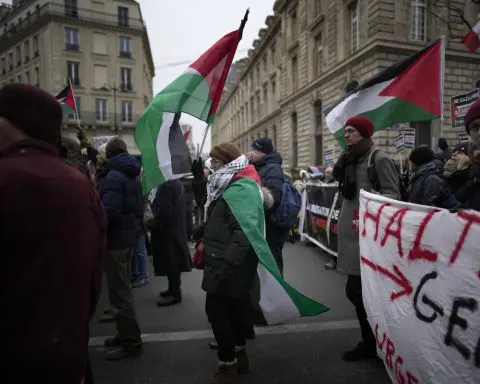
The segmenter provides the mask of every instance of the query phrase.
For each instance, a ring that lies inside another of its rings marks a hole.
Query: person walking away
[[[98,190],[108,217],[108,253],[105,269],[109,291],[109,302],[114,315],[117,333],[114,337],[105,339],[105,344],[107,348],[106,359],[111,360],[119,360],[139,356],[142,351],[142,343],[140,330],[135,312],[131,282],[131,268],[134,249],[137,243],[137,227],[141,212],[141,207],[138,178],[141,166],[134,156],[128,155],[126,143],[118,137],[113,137],[106,146],[106,163],[98,184]]]
[[[250,292],[253,288],[258,261],[257,257],[246,235],[223,196],[231,184],[243,177],[250,177],[260,183],[260,179],[253,166],[248,164],[248,159],[234,143],[224,143],[214,147],[211,152],[213,165],[215,172],[209,180],[206,206],[207,222],[203,241],[204,245],[205,263],[202,289],[207,293],[205,305],[207,316],[218,344],[218,370],[212,384],[230,384],[235,382],[238,373],[248,373],[249,365],[246,352],[245,325],[249,323],[248,315],[250,310]],[[252,205],[262,206],[260,194],[258,201],[251,201]]]
[[[88,324],[94,312],[101,289],[102,268],[106,251],[106,216],[94,187],[86,177],[59,157],[57,149],[60,138],[63,110],[54,97],[36,86],[23,84],[10,84],[0,89],[0,204],[0,235],[2,263],[5,273],[0,284],[0,302],[4,311],[0,319],[0,330],[5,353],[1,360],[2,383],[8,384],[42,382],[54,384],[79,384],[86,374],[88,343]]]
[[[441,156],[441,160],[442,158],[444,165],[452,156],[452,151],[449,147],[447,142],[445,138],[439,138],[438,143],[438,147],[440,151]]]
[[[164,307],[177,304],[182,301],[181,288],[181,272],[191,272],[192,265],[190,253],[188,246],[186,215],[186,199],[184,187],[180,180],[168,180],[157,188],[154,197],[152,208],[153,214],[155,218],[154,225],[151,229],[151,243],[153,254],[153,261],[155,276],[167,276],[168,282],[168,289],[160,293],[157,302],[157,306]]]
[[[193,182],[191,177],[187,176],[181,179],[184,189],[185,193],[186,211],[186,215],[187,237],[188,241],[192,241],[193,221],[193,207],[194,195],[193,186],[192,182]]]
[[[374,335],[368,321],[363,301],[360,268],[359,233],[358,226],[360,189],[374,189],[373,181],[368,178],[369,157],[375,152],[375,161],[376,177],[380,185],[379,193],[388,197],[396,199],[400,197],[397,172],[393,161],[375,147],[371,138],[374,128],[372,123],[366,116],[357,116],[349,118],[345,125],[345,136],[346,148],[335,165],[333,175],[339,183],[339,191],[343,197],[343,201],[339,221],[337,269],[348,275],[346,287],[346,295],[355,307],[362,335],[362,340],[353,350],[346,352],[343,356],[343,361],[357,361],[376,357],[376,343]]]
[[[280,227],[270,219],[270,214],[274,212],[280,204],[282,199],[283,191],[284,176],[282,166],[283,159],[280,154],[274,148],[271,140],[267,138],[260,138],[252,142],[251,150],[247,156],[256,169],[261,179],[262,186],[269,189],[274,199],[274,204],[271,210],[266,212],[266,239],[268,244],[282,274],[283,274],[283,250],[284,244],[288,237],[289,229],[285,229]]]
[[[467,145],[458,145],[453,151],[452,158],[446,163],[443,175],[447,183],[448,188],[453,194],[458,202],[464,207],[468,200],[468,187],[472,166],[472,162],[468,154],[468,150]]]
[[[408,201],[412,203],[429,206],[447,209],[456,212],[459,208],[459,203],[451,193],[448,188],[445,181],[441,178],[434,163],[434,152],[427,146],[419,146],[412,151],[409,158],[410,182],[408,188]]]

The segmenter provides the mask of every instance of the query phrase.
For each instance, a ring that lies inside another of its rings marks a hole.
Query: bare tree
[[[464,34],[461,35],[455,32],[461,23],[466,26],[470,31],[475,23],[479,21],[480,5],[480,0],[467,0],[462,8],[458,0],[433,0],[430,7],[428,7],[428,12],[438,19],[446,23],[450,40],[459,40],[463,38]],[[443,16],[444,10],[447,10],[447,17]]]

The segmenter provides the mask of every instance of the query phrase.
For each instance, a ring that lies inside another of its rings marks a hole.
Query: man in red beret
[[[373,190],[389,197],[396,199],[400,197],[398,173],[392,160],[381,151],[376,148],[371,138],[374,128],[372,121],[363,115],[349,118],[345,125],[345,137],[346,149],[341,155],[334,168],[334,174],[339,183],[339,190],[343,197],[342,207],[338,223],[338,246],[337,269],[348,275],[346,294],[355,307],[356,312],[360,325],[362,340],[354,349],[345,353],[343,357],[344,361],[356,361],[376,357],[376,341],[368,321],[363,302],[360,268],[359,234],[358,230],[360,189],[364,188]],[[367,170],[371,164],[375,166],[374,177],[369,177]]]
[[[92,184],[74,167],[65,163],[58,155],[56,145],[59,141],[63,110],[54,97],[37,87],[11,83],[0,90],[0,238],[3,276],[0,283],[0,306],[3,312],[0,318],[0,332],[5,353],[2,357],[2,383],[24,383],[39,382],[65,384],[79,384],[85,375],[88,347],[88,323],[94,311],[100,290],[103,259],[106,249],[106,218],[98,196]]]

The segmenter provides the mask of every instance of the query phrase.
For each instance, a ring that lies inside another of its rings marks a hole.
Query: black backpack
[[[382,192],[380,180],[376,171],[376,156],[379,149],[374,149],[371,153],[369,157],[368,163],[367,174],[369,180],[372,185],[374,190],[378,192]],[[404,177],[399,173],[397,168],[398,179],[398,183],[401,199],[403,201],[408,201],[408,196],[407,183]]]

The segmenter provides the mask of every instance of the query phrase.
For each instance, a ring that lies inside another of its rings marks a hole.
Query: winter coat
[[[170,180],[158,187],[152,206],[152,210],[155,218],[155,225],[151,230],[151,238],[153,257],[154,270],[156,276],[165,276],[170,269],[171,263],[176,263],[181,272],[186,272],[191,271],[192,263],[188,245],[186,215],[186,198],[184,188],[181,181],[177,180]]]
[[[465,193],[466,199],[465,208],[480,211],[480,163],[473,163],[470,172],[468,181],[466,182]]]
[[[273,152],[265,156],[254,164],[255,167],[261,180],[261,185],[269,190],[273,197],[274,203],[270,211],[266,211],[266,237],[269,244],[270,248],[277,248],[282,246],[286,239],[288,232],[284,229],[279,227],[269,220],[269,212],[274,212],[278,207],[281,201],[283,193],[283,185],[285,180],[285,176],[283,172],[282,165],[283,160],[281,156],[277,151],[273,151]]]
[[[76,169],[66,164],[59,157],[55,148],[34,140],[23,140],[0,153],[0,236],[2,268],[4,272],[0,284],[0,304],[3,309],[0,324],[3,346],[9,351],[2,356],[2,383],[29,383],[40,382],[58,384],[78,384],[84,376],[87,358],[87,338],[88,324],[94,312],[101,288],[103,264],[106,251],[106,217],[98,195],[90,181]]]
[[[253,287],[256,274],[258,259],[249,241],[226,202],[222,197],[209,206],[209,215],[204,235],[205,264],[202,288],[207,294],[235,298],[246,298]]]
[[[373,187],[368,177],[367,172],[369,155],[376,147],[372,147],[363,157],[359,158],[356,168],[356,198],[349,200],[344,198],[338,222],[338,246],[337,269],[342,272],[351,275],[360,275],[360,261],[358,221],[359,217],[359,198],[361,189],[372,190]],[[392,160],[385,154],[377,149],[375,161],[376,172],[381,186],[380,194],[395,199],[400,198],[400,195],[397,170]]]
[[[453,173],[445,177],[449,190],[451,191],[459,203],[463,205],[466,204],[469,197],[469,193],[468,184],[471,173],[471,167],[461,170],[454,171]]]
[[[408,190],[408,201],[412,203],[434,207],[448,209],[454,211],[459,209],[459,203],[448,189],[445,181],[439,176],[437,168],[433,162],[430,162],[421,166],[412,174]]]
[[[140,164],[136,158],[128,154],[121,154],[114,157],[107,162],[98,183],[98,190],[107,214],[108,222],[108,249],[123,249],[135,247],[137,241],[138,227],[142,213],[141,206],[140,185],[138,179],[141,168]]]

